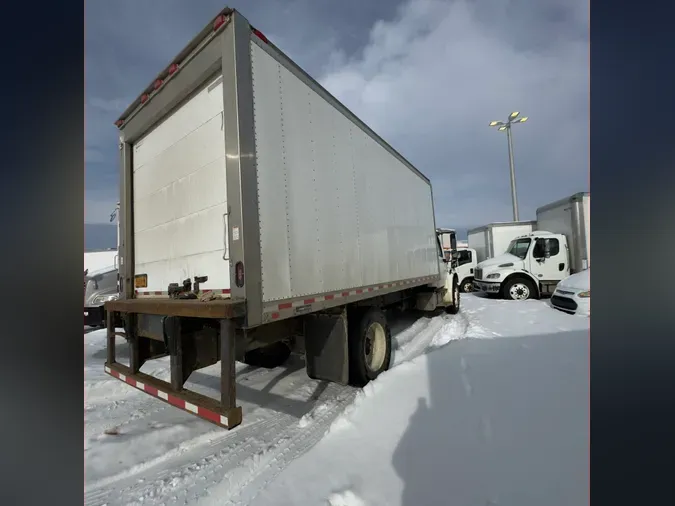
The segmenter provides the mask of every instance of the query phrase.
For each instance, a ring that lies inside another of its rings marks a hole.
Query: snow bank
[[[402,506],[425,504],[549,506],[585,503],[588,499],[589,412],[588,407],[588,326],[571,319],[576,329],[560,330],[570,319],[562,318],[540,301],[523,306],[475,299],[480,304],[467,309],[468,320],[482,314],[484,325],[476,329],[485,337],[493,327],[492,337],[512,337],[504,339],[465,339],[398,366],[367,386],[321,442],[289,466],[264,490],[253,492],[251,506],[328,504]],[[536,328],[542,332],[518,337],[521,327]],[[511,312],[511,325],[501,320]],[[470,320],[467,335],[472,333]]]
[[[355,506],[515,504],[519,506],[569,504],[587,500],[587,320],[576,319],[549,308],[544,301],[513,302],[485,299],[463,294],[461,314],[431,317],[416,315],[395,316],[391,327],[395,343],[392,369],[362,390],[308,379],[301,359],[270,371],[237,364],[238,399],[244,410],[243,425],[229,432],[153,398],[103,374],[105,330],[85,334],[85,492],[87,505],[174,504],[202,505],[243,504],[258,506],[285,504]],[[187,386],[205,395],[218,396],[218,365],[195,372]],[[167,380],[169,368],[168,358],[146,363],[142,371]],[[122,360],[129,356],[121,341],[117,351]]]

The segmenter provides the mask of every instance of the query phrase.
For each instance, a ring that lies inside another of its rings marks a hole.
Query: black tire
[[[365,311],[354,310],[350,315],[348,342],[349,352],[350,385],[358,387],[362,387],[388,369],[390,365],[392,349],[391,338],[391,332],[385,316],[381,310],[373,308]]]
[[[267,346],[246,352],[244,358],[243,362],[248,365],[255,367],[259,367],[271,369],[281,366],[287,361],[290,356],[291,352],[290,348],[283,342],[278,342]]]
[[[505,299],[521,301],[524,300],[534,299],[538,298],[536,288],[530,279],[519,277],[509,279],[505,284],[502,291],[502,295]]]
[[[463,293],[469,293],[473,291],[473,278],[465,278],[460,284],[460,291]]]
[[[460,292],[458,283],[456,277],[453,281],[452,289],[453,291],[453,304],[446,307],[446,311],[448,314],[455,315],[459,312],[460,308]]]

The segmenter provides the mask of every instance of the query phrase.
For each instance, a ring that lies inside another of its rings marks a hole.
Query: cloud
[[[438,223],[452,227],[511,220],[511,208],[506,137],[487,126],[490,120],[502,120],[513,110],[522,111],[531,121],[514,127],[514,147],[521,219],[533,218],[536,207],[574,192],[588,190],[589,55],[587,3],[578,0],[517,2],[508,3],[515,9],[499,18],[489,13],[495,2],[414,0],[402,6],[394,20],[373,24],[367,46],[352,58],[334,48],[320,80],[324,86],[433,180]],[[532,25],[529,30],[519,20],[523,12]],[[514,31],[501,29],[510,25]]]
[[[460,227],[512,219],[506,137],[487,126],[490,120],[503,119],[514,109],[530,117],[527,123],[514,127],[514,145],[521,219],[532,218],[537,206],[588,188],[589,85],[588,0],[465,0],[453,1],[431,0],[382,0],[329,2],[260,0],[254,3],[232,0],[248,20],[342,101],[433,181],[438,225]],[[98,1],[87,7],[86,56],[86,142],[88,215],[104,223],[117,198],[118,161],[117,134],[113,122],[155,76],[223,5],[213,0],[187,6],[181,0],[142,1],[120,0],[113,6]],[[104,202],[105,212],[94,211],[98,202]]]

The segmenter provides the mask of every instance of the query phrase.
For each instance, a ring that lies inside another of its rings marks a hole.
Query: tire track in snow
[[[249,456],[255,442],[267,435],[277,434],[284,421],[276,417],[271,417],[245,425],[235,432],[223,432],[220,436],[209,433],[185,442],[179,447],[151,461],[133,467],[115,476],[109,477],[92,484],[85,493],[85,506],[122,505],[134,504],[140,501],[146,504],[152,504],[153,499],[165,501],[164,492],[174,492],[177,487],[187,481],[194,482],[198,472],[204,467],[213,466],[214,470],[220,470],[224,473],[235,468]],[[163,464],[175,459],[180,461],[170,468],[156,469]],[[194,451],[188,453],[189,447],[201,446],[195,456]],[[203,445],[205,438],[209,442]]]
[[[334,401],[319,406],[313,410],[310,424],[298,422],[289,430],[295,434],[273,452],[261,459],[257,466],[250,468],[247,478],[243,481],[237,484],[235,490],[224,503],[218,500],[218,504],[224,504],[230,506],[249,504],[273,480],[292,462],[305,453],[321,440],[337,417],[353,402],[359,390],[341,386],[341,391]]]
[[[89,485],[86,489],[86,505],[91,506],[123,504],[183,504],[196,501],[207,504],[245,504],[251,501],[292,462],[320,441],[336,419],[352,404],[359,390],[330,384],[322,396],[327,399],[299,421],[297,417],[264,407],[245,415],[249,420],[257,414],[263,418],[225,433],[220,437],[212,433],[202,434],[185,441],[165,454]],[[394,336],[395,344],[393,367],[453,340],[466,337],[473,325],[471,314],[460,314],[417,319],[406,329]],[[149,410],[145,408],[151,400],[139,393],[138,404],[144,405],[129,415],[127,406],[120,405],[120,415],[133,416],[138,420],[174,408],[161,403],[157,409]],[[267,370],[254,370],[241,375],[238,380],[268,374]],[[295,385],[285,394],[304,388],[314,381],[308,378]]]
[[[337,418],[354,402],[358,390],[353,390],[333,407],[318,415],[309,426],[298,424],[306,429],[300,432],[276,455],[272,457],[262,469],[252,471],[248,479],[239,485],[237,492],[231,495],[224,504],[229,506],[249,504],[292,462],[305,453],[321,440]],[[393,367],[403,362],[411,360],[425,352],[444,345],[453,340],[464,338],[470,326],[470,319],[461,313],[454,315],[444,315],[430,319],[420,324],[418,319],[412,326],[395,337],[398,351]]]

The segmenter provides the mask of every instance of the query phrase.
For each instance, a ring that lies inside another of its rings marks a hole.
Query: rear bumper
[[[84,325],[92,327],[102,326],[105,325],[104,312],[104,306],[94,306],[92,307],[84,307]]]
[[[474,291],[486,293],[491,294],[497,294],[500,292],[501,284],[492,282],[479,281],[473,280]]]

